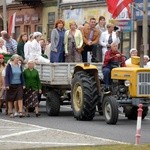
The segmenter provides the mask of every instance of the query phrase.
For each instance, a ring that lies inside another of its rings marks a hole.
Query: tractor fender
[[[85,64],[77,64],[74,68],[73,76],[71,77],[74,77],[74,74],[79,71],[84,71],[92,73],[97,73],[98,75],[98,70],[96,66],[94,65],[92,65],[88,63],[83,63]]]
[[[74,69],[74,71],[72,77],[73,78],[74,78],[74,74],[75,74],[80,71],[84,71],[89,73],[93,75],[95,79],[98,91],[99,91],[98,94],[101,90],[100,86],[101,88],[100,83],[100,82],[98,74],[98,70],[96,66],[88,63],[83,63],[85,64],[77,64]]]

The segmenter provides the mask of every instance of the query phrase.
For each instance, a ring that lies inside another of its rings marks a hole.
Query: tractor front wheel
[[[103,112],[105,119],[106,123],[109,124],[116,124],[118,120],[118,105],[115,98],[112,96],[110,96],[106,95],[105,97],[104,95],[103,104]]]

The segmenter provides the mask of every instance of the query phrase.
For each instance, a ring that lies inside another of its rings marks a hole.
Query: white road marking
[[[120,142],[122,141],[117,141],[109,139],[102,138],[89,135],[81,134],[73,132],[63,130],[51,128],[48,128],[35,125],[26,123],[17,122],[3,119],[0,119],[0,121],[11,123],[17,124],[30,126],[33,127],[40,128],[35,130],[24,131],[16,133],[5,135],[1,136],[0,139],[3,139],[8,137],[17,136],[29,133],[35,132],[39,132],[43,130],[47,130],[56,131],[58,132],[70,134],[80,136],[84,136],[88,138],[91,138],[99,140],[106,142],[112,142],[120,144],[128,144],[130,143]]]
[[[30,133],[37,132],[45,130],[48,130],[46,129],[36,129],[38,130],[33,130],[23,131],[15,133],[5,135],[1,136],[0,135],[0,139],[2,139],[10,137],[17,136]]]
[[[43,129],[47,129],[47,128],[40,126],[26,123],[18,122],[10,120],[0,119],[0,121],[4,121],[9,123],[13,123],[23,125],[29,125],[29,126],[38,128]]]

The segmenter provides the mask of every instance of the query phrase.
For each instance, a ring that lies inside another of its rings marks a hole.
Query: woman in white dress
[[[34,32],[33,35],[34,39],[31,43],[31,48],[29,52],[29,59],[33,60],[37,63],[50,63],[50,60],[45,58],[41,56],[42,54],[41,50],[41,46],[39,42],[41,38],[42,34],[43,33],[38,32]]]

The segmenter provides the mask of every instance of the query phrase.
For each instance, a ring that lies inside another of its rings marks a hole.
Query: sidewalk
[[[81,134],[60,130],[42,127],[23,123],[17,123],[17,122],[0,119],[0,150],[20,149],[33,148],[56,147],[73,146],[77,146],[96,145],[101,145],[114,144],[118,144],[121,143],[116,141],[105,139],[99,138]]]

